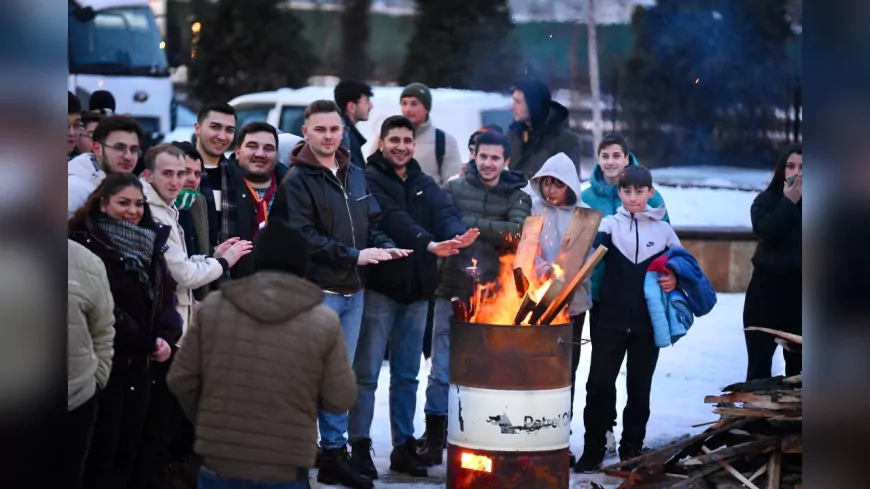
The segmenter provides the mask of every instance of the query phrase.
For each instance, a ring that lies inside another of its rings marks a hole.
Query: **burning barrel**
[[[450,372],[447,468],[447,488],[542,488],[553,489],[569,487],[569,457],[572,324],[538,326],[496,325],[466,322],[451,317],[450,330]]]

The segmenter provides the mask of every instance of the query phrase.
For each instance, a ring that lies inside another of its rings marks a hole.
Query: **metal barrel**
[[[556,489],[569,487],[569,445],[571,413],[571,356],[572,324],[541,326],[505,326],[462,322],[450,319],[450,375],[447,465],[447,488],[487,488]]]

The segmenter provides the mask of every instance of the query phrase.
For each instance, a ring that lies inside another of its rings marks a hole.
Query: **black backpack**
[[[436,128],[435,139],[435,152],[438,169],[438,174],[440,178],[441,175],[443,161],[445,154],[446,138],[445,133],[441,130]]]

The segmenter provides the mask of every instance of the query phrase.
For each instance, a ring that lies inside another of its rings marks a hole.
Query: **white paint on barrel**
[[[516,391],[484,389],[450,385],[449,396],[448,443],[472,449],[496,451],[544,451],[564,449],[569,446],[570,428],[570,387],[550,390],[536,390]]]

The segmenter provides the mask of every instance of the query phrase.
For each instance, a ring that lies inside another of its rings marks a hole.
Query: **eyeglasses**
[[[132,146],[128,147],[126,144],[120,143],[110,146],[109,146],[104,143],[100,143],[103,147],[112,149],[114,151],[122,155],[129,152],[129,153],[137,158],[141,157],[142,153],[141,149],[137,146]]]
[[[68,130],[72,129],[76,132],[81,132],[83,131],[85,127],[83,123],[79,121],[71,124],[68,124]]]

